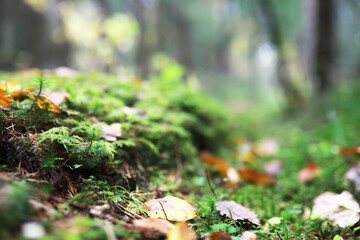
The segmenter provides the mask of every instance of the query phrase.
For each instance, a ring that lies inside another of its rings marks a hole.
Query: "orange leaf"
[[[267,175],[260,173],[255,170],[248,168],[244,168],[239,170],[239,175],[240,173],[241,178],[254,184],[263,186],[267,186],[272,184],[275,183],[275,180],[271,177]]]
[[[10,96],[6,96],[3,90],[1,88],[0,90],[0,105],[2,105],[4,107],[9,107],[10,103],[14,101],[14,99]]]
[[[208,164],[217,168],[219,173],[222,174],[226,175],[228,173],[229,165],[229,164],[225,162],[225,161],[220,158],[216,157],[212,155],[208,152],[206,151],[202,151],[200,154],[200,158],[205,162]]]
[[[53,112],[60,112],[63,110],[60,107],[53,103],[48,99],[44,96],[40,96],[35,103],[40,109],[46,109]],[[36,97],[32,94],[31,95],[29,94],[30,99],[35,100]]]
[[[161,198],[148,200],[144,205],[147,211],[150,218],[158,218],[165,219],[171,221],[184,221],[195,218],[197,215],[197,210],[191,205],[185,201],[179,198],[170,196],[165,196],[167,197]]]
[[[344,148],[340,149],[340,154],[344,156],[349,156],[360,155],[360,147],[351,147],[347,148]]]
[[[307,168],[302,169],[298,174],[297,182],[298,181],[300,183],[304,183],[309,182],[314,178],[320,175],[322,171],[321,170],[317,164],[313,163],[309,163],[306,167]]]
[[[14,99],[22,101],[20,100],[22,100],[26,98],[27,97],[29,97],[29,93],[30,94],[34,95],[35,89],[33,88],[29,88],[31,89],[23,90],[17,90],[12,92],[11,95]]]
[[[224,232],[219,232],[215,233],[205,238],[205,240],[230,240],[232,239],[229,235]]]

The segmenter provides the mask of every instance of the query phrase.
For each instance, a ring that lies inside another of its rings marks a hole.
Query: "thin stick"
[[[208,171],[207,167],[205,165],[204,172],[206,176],[207,182],[214,197],[216,199],[217,197],[211,184],[211,182]]]
[[[170,221],[169,220],[167,216],[163,206],[161,202],[159,201],[158,201],[161,206],[163,211],[166,218],[166,220]]]
[[[117,206],[127,213],[133,215],[138,218],[142,219],[143,217],[127,209],[123,206],[118,203],[116,203],[115,206]]]

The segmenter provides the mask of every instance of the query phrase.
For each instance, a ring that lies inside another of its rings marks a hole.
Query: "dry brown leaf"
[[[347,148],[344,148],[340,149],[340,154],[344,156],[349,156],[360,155],[360,147],[351,147]]]
[[[144,205],[147,211],[150,218],[158,218],[165,219],[171,221],[184,221],[192,219],[197,216],[197,209],[185,201],[179,198],[170,196],[165,196],[167,197],[161,198],[148,200]]]
[[[360,163],[357,163],[349,169],[346,173],[344,178],[346,183],[353,183],[355,186],[356,190],[360,190]]]
[[[340,194],[329,192],[325,192],[320,195],[314,199],[314,203],[312,211],[311,218],[316,218],[327,219],[331,220],[334,224],[344,228],[353,225],[359,221],[360,217],[360,208],[358,203],[352,195],[348,191],[344,191]]]
[[[321,175],[322,171],[318,165],[314,163],[310,163],[305,167],[307,168],[302,169],[298,174],[298,176],[297,181],[300,183],[305,183],[309,182],[316,177],[320,175]]]
[[[256,214],[247,208],[239,204],[234,201],[220,201],[215,203],[216,207],[217,210],[220,211],[220,214],[225,215],[235,220],[246,220],[256,225],[260,225],[260,222]]]
[[[191,227],[189,227],[187,223],[183,222],[184,223],[176,223],[174,227],[170,229],[167,235],[167,239],[170,240],[194,240],[196,239],[196,235],[194,231]]]
[[[106,140],[112,142],[116,141],[119,136],[120,138],[122,134],[122,130],[121,125],[120,123],[114,123],[110,125],[102,125],[103,133],[103,134],[101,137]]]
[[[10,106],[10,103],[14,101],[14,99],[10,96],[6,96],[4,91],[1,88],[0,90],[0,105],[1,105],[6,108]]]
[[[229,166],[230,165],[220,158],[216,157],[212,155],[208,152],[206,151],[202,151],[200,154],[200,158],[205,162],[210,165],[217,168],[218,172],[225,175],[228,173]]]
[[[241,235],[240,240],[256,240],[258,239],[256,234],[253,232],[250,231],[246,231]]]
[[[154,230],[160,232],[165,235],[168,233],[169,229],[173,227],[173,224],[172,224],[168,221],[164,219],[142,218],[144,219],[136,219],[132,221],[133,224],[143,230]]]
[[[275,177],[281,172],[282,168],[282,162],[279,160],[273,160],[265,164],[264,169],[267,175],[268,174],[270,176]]]
[[[251,169],[245,167],[245,168],[239,170],[239,175],[240,173],[241,178],[252,183],[256,185],[267,186],[275,183],[275,180],[271,177],[267,175],[260,173],[255,170]]]
[[[57,105],[61,105],[64,100],[66,99],[70,99],[70,97],[71,97],[69,93],[65,91],[61,92],[52,92],[44,94],[51,102]]]
[[[219,232],[212,234],[212,235],[205,238],[205,240],[230,240],[232,239],[229,235],[224,232]]]
[[[277,140],[272,138],[268,138],[263,140],[254,148],[254,152],[259,155],[262,156],[271,156],[277,154],[277,153],[279,149],[279,145]]]

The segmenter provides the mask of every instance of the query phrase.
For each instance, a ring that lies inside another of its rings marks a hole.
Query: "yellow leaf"
[[[184,223],[179,223],[175,224],[175,226],[168,231],[167,238],[169,240],[194,240],[196,239],[196,235],[193,229],[188,226],[187,223],[186,223],[182,222]]]
[[[170,221],[184,221],[195,218],[197,215],[197,209],[185,201],[179,198],[170,196],[165,196],[167,197],[156,199],[152,199],[147,201],[144,205],[147,211],[150,218],[157,218],[166,219]]]

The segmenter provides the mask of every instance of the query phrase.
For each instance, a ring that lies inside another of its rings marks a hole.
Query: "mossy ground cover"
[[[98,73],[82,74],[72,78],[60,77],[50,72],[41,77],[37,71],[14,73],[0,73],[0,79],[7,83],[5,91],[8,95],[19,85],[22,90],[33,88],[34,99],[24,93],[16,97],[9,108],[3,108],[0,115],[1,133],[1,175],[0,235],[2,239],[21,239],[21,226],[25,223],[35,221],[40,223],[46,231],[45,239],[106,239],[112,234],[121,239],[164,238],[161,234],[146,234],[133,228],[131,219],[148,216],[143,204],[146,200],[167,195],[186,197],[198,210],[199,217],[188,222],[202,238],[222,230],[237,240],[246,229],[255,232],[259,239],[332,239],[337,235],[347,239],[357,239],[357,226],[345,228],[333,226],[329,221],[309,218],[309,210],[313,207],[313,198],[326,191],[338,193],[346,189],[359,199],[359,194],[353,186],[344,183],[344,174],[358,159],[354,156],[345,158],[338,153],[341,147],[354,146],[358,144],[357,130],[359,126],[360,115],[357,104],[358,86],[343,86],[311,106],[285,118],[281,115],[260,121],[248,115],[233,117],[231,128],[225,108],[197,90],[184,78],[182,68],[173,65],[146,82],[136,79],[120,79]],[[254,185],[242,180],[233,186],[224,182],[224,176],[218,174],[202,162],[198,156],[201,150],[209,150],[235,168],[239,168],[245,164],[262,172],[264,164],[275,158],[281,160],[283,168],[275,184],[266,187]],[[245,163],[234,157],[237,146],[236,139],[249,138],[254,142],[259,141],[264,137],[276,138],[280,143],[280,149],[275,156],[263,157],[256,156],[252,163]],[[214,205],[218,200],[233,200],[252,210],[260,218],[261,226],[255,226],[245,221],[237,221],[221,216]],[[71,96],[61,104],[62,111],[50,111],[49,104],[43,109],[36,102],[47,92],[67,92]],[[322,170],[322,174],[308,183],[297,183],[298,172],[311,162],[316,163]],[[104,125],[111,128],[112,124],[121,124],[121,132],[110,140],[104,136]],[[281,218],[280,224],[269,224],[268,219]],[[242,128],[244,121],[247,128]],[[209,185],[214,189],[214,196]]]

